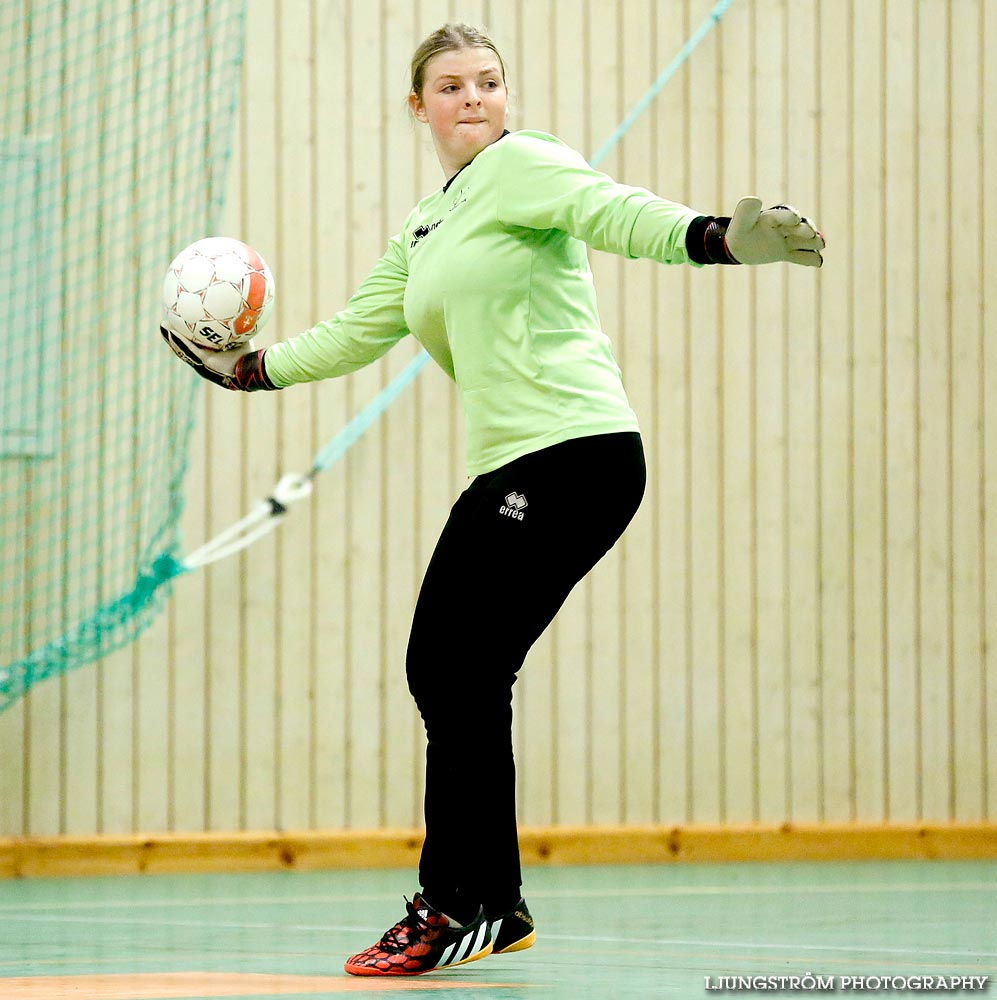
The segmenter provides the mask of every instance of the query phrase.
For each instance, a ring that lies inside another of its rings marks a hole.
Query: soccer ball
[[[273,277],[266,263],[258,252],[240,241],[225,237],[212,237],[197,241],[180,252],[169,266],[163,284],[163,298],[167,326],[202,347],[217,350],[227,350],[249,340],[265,323],[272,309],[275,289]]]

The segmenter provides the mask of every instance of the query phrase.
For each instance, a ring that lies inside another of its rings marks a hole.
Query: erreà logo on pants
[[[524,518],[523,509],[529,506],[524,495],[512,492],[505,497],[505,504],[500,507],[500,514],[522,521]]]

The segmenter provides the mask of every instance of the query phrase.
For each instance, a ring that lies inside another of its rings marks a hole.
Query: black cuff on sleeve
[[[705,246],[705,232],[708,225],[714,218],[710,216],[699,216],[692,221],[687,229],[686,240],[686,250],[689,258],[692,262],[704,265],[712,263],[706,253]]]
[[[279,387],[274,385],[266,373],[264,361],[265,348],[245,355],[238,359],[234,368],[233,379],[236,388],[243,391],[275,390]]]
[[[731,218],[725,217],[699,216],[691,222],[687,230],[686,241],[686,248],[690,260],[699,264],[736,264],[740,263],[730,254],[725,241],[725,235]]]

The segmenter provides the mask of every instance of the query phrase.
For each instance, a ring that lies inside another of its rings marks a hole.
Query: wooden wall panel
[[[788,443],[788,464],[786,472],[787,600],[789,604],[786,685],[789,724],[788,815],[798,822],[822,820],[820,736],[820,568],[817,544],[819,537],[819,414],[818,405],[819,363],[817,315],[818,277],[787,275],[785,362],[789,367],[785,427]],[[787,201],[791,204],[817,206],[815,149],[817,138],[817,26],[814,7],[811,11],[792,3],[786,5],[786,43],[784,68],[787,102],[781,119],[785,130]],[[832,241],[833,225],[817,216]]]
[[[656,299],[650,319],[649,337],[654,345],[652,405],[655,432],[644,439],[650,471],[648,498],[657,606],[656,666],[657,670],[656,798],[657,815],[671,815],[684,822],[693,814],[692,797],[692,675],[693,671],[691,545],[692,496],[690,484],[692,463],[690,382],[692,339],[690,316],[693,280],[705,276],[685,269],[656,269]],[[692,169],[690,146],[691,119],[687,111],[691,97],[691,73],[684,68],[657,97],[651,119],[655,138],[651,172],[655,190],[673,192],[673,199],[689,204]],[[677,52],[694,27],[688,4],[673,12],[656,11],[656,61],[660,64]]]
[[[987,525],[982,489],[985,455],[983,420],[985,410],[984,377],[987,354],[984,337],[983,256],[956,266],[949,260],[947,277],[949,284],[946,322],[950,335],[951,409],[950,445],[952,461],[951,484],[951,668],[946,677],[951,686],[951,814],[977,818],[985,814],[987,757],[984,727],[986,690],[985,563]],[[972,3],[958,17],[967,21],[966,30],[956,29],[954,12],[949,11],[949,77],[945,114],[949,122],[946,168],[951,179],[956,171],[953,150],[965,151],[958,165],[959,182],[947,187],[946,209],[953,229],[975,245],[983,245],[982,136],[983,2]]]
[[[997,197],[997,15],[987,0],[738,0],[602,166],[617,177],[710,212],[729,213],[742,194],[800,205],[821,221],[830,243],[822,273],[799,268],[677,269],[592,254],[602,314],[643,427],[650,473],[645,503],[623,541],[576,591],[528,659],[516,692],[521,821],[531,824],[862,822],[993,819],[997,795],[997,671],[993,653],[997,582],[997,363],[993,257],[980,251]],[[0,718],[0,810],[0,834],[407,827],[421,820],[423,733],[403,676],[408,627],[422,572],[465,475],[458,397],[444,375],[429,367],[344,459],[316,477],[314,495],[294,506],[279,529],[244,553],[177,581],[166,613],[134,647],[35,691]],[[340,308],[418,199],[443,181],[427,134],[407,116],[408,59],[418,40],[448,18],[489,26],[505,57],[512,94],[511,127],[548,129],[590,156],[714,6],[711,0],[485,0],[464,4],[434,0],[253,0],[224,230],[257,245],[277,274],[278,308],[260,342],[288,336]],[[189,550],[234,522],[288,472],[306,472],[316,451],[412,359],[418,346],[404,342],[379,363],[347,379],[246,397],[202,391],[188,477],[183,537]],[[160,42],[146,38],[138,65]]]
[[[787,428],[789,391],[787,358],[790,333],[787,326],[786,304],[788,288],[794,277],[784,268],[757,269],[752,275],[753,322],[750,330],[754,411],[752,481],[753,578],[755,615],[754,681],[755,717],[752,754],[757,772],[754,803],[757,820],[768,821],[788,815],[791,799],[787,778],[792,757],[789,739],[788,583],[787,488],[789,466]],[[777,0],[753,6],[749,28],[754,75],[750,110],[752,162],[744,179],[756,191],[788,191],[787,152],[791,145],[785,122],[785,111],[792,86],[786,77],[784,57],[790,43],[785,7]],[[768,57],[771,52],[781,53],[778,59]]]
[[[658,727],[656,716],[656,661],[653,642],[656,628],[653,583],[654,562],[641,556],[650,546],[654,500],[650,500],[638,513],[620,544],[620,652],[618,660],[621,717],[627,718],[627,725],[619,728],[619,816],[626,823],[646,823],[654,820],[655,769],[653,748]],[[649,335],[648,320],[654,305],[655,266],[644,261],[628,275],[625,260],[615,259],[621,307],[617,319],[619,364],[628,373],[628,391],[644,427],[652,421],[654,339]],[[616,47],[619,82],[620,117],[641,98],[658,70],[652,26],[652,2],[635,3],[618,22]],[[649,188],[654,182],[649,170],[653,137],[653,119],[646,117],[636,122],[622,151],[619,173],[633,176],[633,182]]]
[[[993,512],[997,507],[997,410],[992,402],[997,396],[997,354],[992,347],[997,320],[983,293],[997,286],[997,261],[985,253],[981,255],[981,282],[976,292],[981,324],[980,366],[982,370],[981,423],[977,425],[977,441],[981,454],[982,525],[985,529],[981,548],[982,564],[981,627],[983,687],[980,696],[979,728],[981,733],[983,799],[983,813],[990,816],[997,805],[997,685],[994,681],[997,659],[994,637],[997,620],[997,589],[992,584],[997,578],[997,540],[994,536]],[[997,130],[990,118],[997,103],[997,70],[987,48],[980,48],[977,70],[981,95],[981,111],[976,132],[980,137],[981,194],[978,217],[983,220],[997,208],[997,177],[990,167],[997,155]],[[989,46],[997,30],[997,12],[991,4],[982,3],[979,21],[984,33],[980,38]],[[978,728],[974,718],[973,733]]]
[[[724,606],[722,496],[723,421],[722,402],[723,329],[721,288],[727,277],[716,269],[694,276],[686,321],[691,329],[688,386],[690,519],[687,529],[689,536],[690,699],[688,709],[695,724],[690,727],[690,816],[702,817],[705,822],[722,823],[724,810],[724,745],[723,636],[725,631]],[[723,151],[721,97],[722,35],[718,35],[687,64],[691,97],[681,112],[688,121],[691,166],[687,205],[721,205]],[[695,2],[691,8],[691,23],[698,26],[709,5]]]
[[[884,332],[885,338],[884,367],[887,373],[883,402],[886,420],[886,544],[887,660],[885,729],[887,764],[887,815],[898,822],[917,816],[919,778],[916,759],[917,691],[917,500],[915,423],[917,416],[914,372],[916,364],[916,300],[913,279],[917,264],[914,172],[915,60],[914,5],[894,4],[886,11],[884,92],[886,137],[883,164],[886,181],[882,215],[891,222],[881,249],[885,296]]]
[[[884,714],[886,656],[885,515],[886,507],[884,387],[886,383],[885,352],[885,284],[881,268],[869,267],[869,253],[851,256],[845,336],[851,361],[850,439],[851,469],[849,489],[851,598],[849,612],[854,632],[852,643],[852,690],[849,711],[853,744],[854,801],[850,810],[856,815],[881,815],[886,805]],[[869,110],[868,95],[885,93],[884,27],[885,5],[854,5],[848,35],[852,70],[847,95],[848,160],[850,177],[849,222],[841,236],[853,245],[859,239],[884,258],[888,223],[884,207],[885,101],[877,100]]]
[[[342,462],[325,474],[319,487],[297,516],[306,515],[310,537],[323,539],[313,562],[311,580],[313,612],[300,626],[309,634],[312,694],[312,752],[311,823],[320,828],[340,827],[346,824],[348,758],[343,749],[348,715],[347,678],[343,668],[347,646],[347,619],[344,613],[351,585],[344,571],[347,531],[345,518],[346,484]],[[338,3],[332,16],[316,17],[314,38],[307,50],[314,74],[313,106],[309,108],[314,136],[312,187],[306,194],[312,203],[312,225],[315,256],[303,265],[315,276],[311,300],[297,304],[297,309],[310,315],[296,317],[299,328],[308,326],[318,316],[331,315],[350,295],[347,181],[350,174],[347,86],[347,61],[342,57],[346,10]],[[314,434],[324,444],[349,420],[345,382],[339,381],[307,388],[315,394]],[[319,58],[326,53],[339,53],[339,58]]]

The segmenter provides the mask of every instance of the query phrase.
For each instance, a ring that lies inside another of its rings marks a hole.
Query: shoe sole
[[[500,950],[493,950],[493,954],[498,955],[503,954],[507,954],[528,949],[535,943],[536,939],[536,930]]]
[[[415,971],[397,970],[399,971],[375,969],[365,966],[356,966],[344,965],[344,969],[347,973],[355,976],[378,977],[408,977],[425,975],[442,971],[484,958],[491,954],[493,949],[492,942],[489,941],[481,950],[458,961],[424,970]]]
[[[487,957],[493,953],[493,944],[490,940],[481,950],[457,962],[451,963],[445,966],[437,967],[433,970],[426,971],[434,971],[437,969],[444,969],[453,968],[460,965]]]

